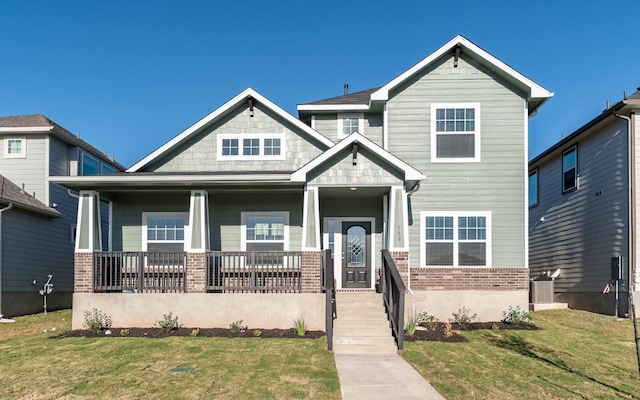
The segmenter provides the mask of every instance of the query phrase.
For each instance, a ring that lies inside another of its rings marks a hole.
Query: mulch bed
[[[200,328],[195,336],[194,331],[195,328],[180,328],[168,331],[157,328],[112,328],[109,336],[106,330],[95,331],[91,330],[73,330],[63,334],[52,337],[55,338],[86,337],[94,338],[99,337],[114,337],[112,338],[127,337],[162,338],[171,337],[186,337],[190,336],[205,337],[242,338],[247,338],[251,337],[260,338],[289,338],[316,339],[325,336],[324,331],[307,331],[304,336],[298,336],[294,329],[250,329],[235,333],[232,333],[229,329],[219,328]],[[127,335],[121,335],[123,329],[129,330]],[[260,331],[260,335],[256,334],[258,330]]]
[[[539,329],[535,325],[530,327],[513,325],[502,322],[479,322],[464,324],[451,323],[451,335],[447,337],[445,334],[445,323],[437,322],[431,330],[417,330],[412,336],[405,333],[404,340],[409,342],[422,341],[455,342],[467,342],[469,341],[457,332],[464,331],[486,329],[494,329],[494,325],[500,330],[535,330]]]

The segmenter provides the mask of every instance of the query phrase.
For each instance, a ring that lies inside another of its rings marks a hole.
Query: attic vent
[[[458,62],[460,54],[461,48],[461,47],[459,44],[455,46],[454,53],[454,68],[457,68],[458,66]]]
[[[348,90],[349,86],[348,83],[345,83],[344,86],[344,95],[347,95],[348,94]]]

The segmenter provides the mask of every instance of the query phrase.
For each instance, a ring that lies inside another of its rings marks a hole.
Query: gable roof
[[[345,96],[299,105],[298,112],[310,111],[347,110],[351,109],[358,110],[365,110],[370,109],[377,103],[383,102],[389,99],[389,92],[402,84],[444,55],[459,47],[462,53],[478,60],[489,67],[499,75],[525,92],[529,103],[529,115],[534,114],[536,110],[550,98],[553,94],[515,70],[511,67],[490,54],[463,36],[458,35],[444,45],[385,85],[371,92],[365,108],[361,101],[356,104],[361,108],[353,108],[354,106]],[[338,103],[341,97],[346,103]]]
[[[113,165],[122,171],[126,168],[90,144],[40,113],[39,114],[25,115],[0,117],[0,133],[49,133],[67,143],[72,144],[81,148],[95,156]]]
[[[47,206],[38,199],[27,194],[17,185],[8,179],[1,175],[0,176],[0,202],[16,205],[14,206],[54,217],[62,217],[62,214],[52,208]]]
[[[336,144],[331,148],[302,167],[291,175],[291,182],[307,182],[307,174],[327,161],[351,145],[357,143],[373,153],[392,166],[403,172],[405,181],[420,181],[426,177],[422,173],[392,154],[382,148],[358,132],[354,132]]]
[[[166,154],[173,149],[187,140],[203,128],[224,115],[246,99],[252,97],[282,118],[310,136],[328,148],[333,146],[333,142],[324,136],[290,114],[251,88],[248,88],[243,91],[172,139],[132,166],[125,172],[136,172]]]

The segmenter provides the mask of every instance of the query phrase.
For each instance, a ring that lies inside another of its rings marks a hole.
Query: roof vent
[[[348,90],[349,86],[348,83],[345,83],[344,86],[344,95],[347,95],[348,94]]]

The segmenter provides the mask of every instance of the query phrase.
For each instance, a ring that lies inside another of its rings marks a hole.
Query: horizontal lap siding
[[[523,95],[474,61],[461,57],[457,68],[453,68],[453,58],[446,57],[436,62],[408,83],[391,93],[388,103],[389,151],[427,175],[418,190],[411,197],[413,223],[409,230],[411,266],[418,266],[420,258],[420,211],[492,211],[492,254],[494,267],[523,267],[525,263],[525,165],[524,100]],[[481,163],[431,163],[431,103],[464,103],[468,102],[480,103],[481,113]]]
[[[324,147],[292,125],[259,104],[254,107],[254,117],[250,116],[249,108],[239,107],[215,125],[205,129],[203,133],[191,139],[187,143],[180,146],[173,152],[152,165],[146,170],[160,172],[190,172],[223,171],[233,172],[254,171],[291,171],[296,170],[310,160],[320,155]],[[217,134],[284,134],[286,143],[286,160],[241,160],[221,161],[217,160],[218,145]]]
[[[562,152],[551,157],[538,167],[539,205],[530,208],[530,266],[532,275],[536,276],[546,271],[554,271],[559,268],[561,272],[555,283],[555,291],[560,292],[601,292],[611,278],[611,258],[620,255],[627,259],[628,227],[628,196],[627,145],[626,122],[612,119],[612,123],[603,124],[588,134],[584,134],[578,145],[579,190],[562,195]]]

